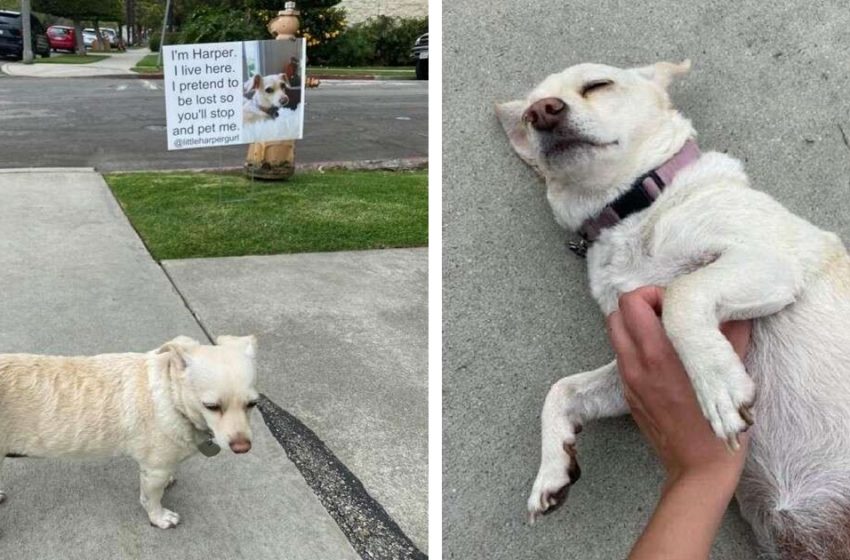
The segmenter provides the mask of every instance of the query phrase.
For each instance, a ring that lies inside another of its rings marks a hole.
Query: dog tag
[[[582,239],[578,241],[572,241],[568,242],[568,248],[576,255],[581,258],[586,258],[588,248],[588,244],[586,240]]]
[[[221,450],[220,446],[216,444],[213,440],[207,440],[197,445],[198,449],[203,455],[207,457],[211,457],[217,455]]]

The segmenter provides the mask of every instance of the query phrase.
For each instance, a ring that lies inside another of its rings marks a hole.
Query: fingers
[[[655,286],[648,286],[620,296],[619,305],[623,318],[623,323],[630,336],[637,348],[642,350],[651,349],[657,350],[666,349],[669,343],[659,318],[662,308],[663,290]]]
[[[729,340],[735,351],[742,360],[745,357],[749,342],[752,329],[752,321],[748,320],[743,320],[739,321],[732,321],[724,323],[720,326],[721,333]]]
[[[613,348],[619,360],[628,359],[636,355],[636,347],[630,335],[623,322],[623,317],[621,311],[616,311],[607,317],[606,323],[609,337]]]

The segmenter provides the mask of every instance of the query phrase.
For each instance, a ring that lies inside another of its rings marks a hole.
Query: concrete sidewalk
[[[259,339],[260,369],[258,373],[263,392],[312,428],[354,473],[421,550],[427,550],[427,504],[428,494],[427,409],[427,249],[395,249],[391,250],[165,261],[163,265],[191,308],[213,336],[230,332],[254,333]]]
[[[10,62],[0,66],[0,71],[11,76],[42,78],[112,77],[128,76],[139,77],[144,76],[130,70],[143,58],[151,52],[148,48],[132,49],[123,52],[109,52],[109,57],[97,62],[82,64],[43,63],[25,64],[18,62]],[[52,53],[52,56],[61,56],[61,53]],[[90,52],[94,55],[102,53]]]
[[[191,560],[261,558],[357,560],[358,556],[258,415],[254,415],[255,447],[246,457],[225,453],[211,459],[196,456],[179,467],[177,484],[165,494],[164,504],[182,515],[180,527],[166,531],[151,527],[138,501],[138,472],[132,460],[74,461],[10,459],[4,463],[3,477],[9,500],[0,506],[0,557],[26,560],[111,558],[151,559],[178,558]],[[99,175],[90,170],[13,170],[0,172],[0,351],[77,354],[123,351],[146,351],[181,333],[203,340],[205,336],[160,268],[151,259]]]
[[[607,560],[626,557],[658,499],[661,469],[628,418],[588,423],[579,437],[578,450],[582,474],[563,508],[530,527],[524,522],[525,502],[539,462],[539,413],[549,386],[560,377],[601,366],[611,358],[602,317],[588,290],[585,263],[566,249],[567,235],[555,224],[539,179],[512,151],[493,111],[494,102],[523,98],[543,77],[587,60],[628,67],[691,57],[694,70],[671,88],[673,101],[694,123],[703,150],[727,151],[742,160],[754,184],[811,221],[850,239],[850,153],[840,130],[850,131],[846,99],[850,78],[846,62],[850,14],[843,5],[784,2],[753,4],[721,0],[704,3],[665,1],[610,4],[581,0],[567,4],[553,0],[527,3],[518,11],[513,4],[473,1],[444,3],[444,98],[443,129],[444,257],[444,559],[449,560]],[[748,528],[732,504],[711,556],[719,560],[751,560],[757,556]]]

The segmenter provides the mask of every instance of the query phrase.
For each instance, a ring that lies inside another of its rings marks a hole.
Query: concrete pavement
[[[658,495],[661,471],[628,418],[586,424],[578,442],[583,474],[564,508],[530,528],[523,520],[524,506],[539,460],[539,411],[549,385],[561,376],[597,367],[611,358],[601,315],[588,293],[585,264],[565,248],[566,235],[554,223],[539,180],[512,152],[493,112],[493,103],[523,97],[542,77],[586,60],[628,66],[691,58],[695,68],[672,88],[674,102],[694,122],[702,149],[728,151],[743,160],[755,186],[770,193],[798,213],[850,240],[850,150],[840,128],[850,133],[846,94],[850,80],[845,62],[850,14],[842,6],[785,2],[760,5],[720,0],[704,3],[659,2],[618,4],[617,8],[586,0],[566,4],[552,0],[530,3],[517,11],[514,4],[474,0],[444,4],[444,303],[444,557],[448,560],[568,559],[585,560],[623,558],[646,521]],[[749,530],[732,505],[714,548],[713,558],[736,560],[757,557]]]
[[[246,457],[225,453],[211,459],[196,456],[180,466],[177,484],[166,493],[164,504],[182,514],[181,526],[168,532],[150,527],[138,500],[138,472],[131,460],[82,461],[10,459],[4,463],[3,477],[9,500],[0,506],[0,557],[40,560],[47,558],[176,558],[197,560],[250,558],[327,559],[355,560],[360,558],[258,415],[254,416],[255,448]],[[148,350],[179,333],[204,339],[204,334],[163,272],[151,258],[112,197],[102,178],[91,170],[0,171],[0,351],[74,354]]]
[[[109,52],[109,57],[92,63],[80,64],[43,63],[25,64],[18,62],[9,62],[0,66],[0,71],[11,76],[37,78],[75,78],[98,77],[119,77],[124,75],[138,77],[138,74],[130,70],[145,56],[152,53],[147,47],[139,49],[130,49],[124,52]],[[52,56],[61,56],[62,53],[52,53]],[[100,54],[92,51],[93,55]]]
[[[284,408],[295,414],[316,432],[422,550],[427,548],[428,453],[427,448],[427,249],[397,249],[391,250],[164,261],[163,265],[195,314],[214,336],[232,330],[257,334],[260,359],[259,376],[263,391]]]

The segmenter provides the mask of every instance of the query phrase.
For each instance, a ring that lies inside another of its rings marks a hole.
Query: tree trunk
[[[33,42],[31,20],[31,4],[30,0],[21,0],[21,18],[22,40],[22,45],[23,49],[22,54],[22,62],[26,64],[33,64],[34,56],[32,48]]]
[[[82,32],[83,29],[81,20],[73,19],[73,24],[75,31],[76,54],[81,55],[85,55],[86,53]]]

